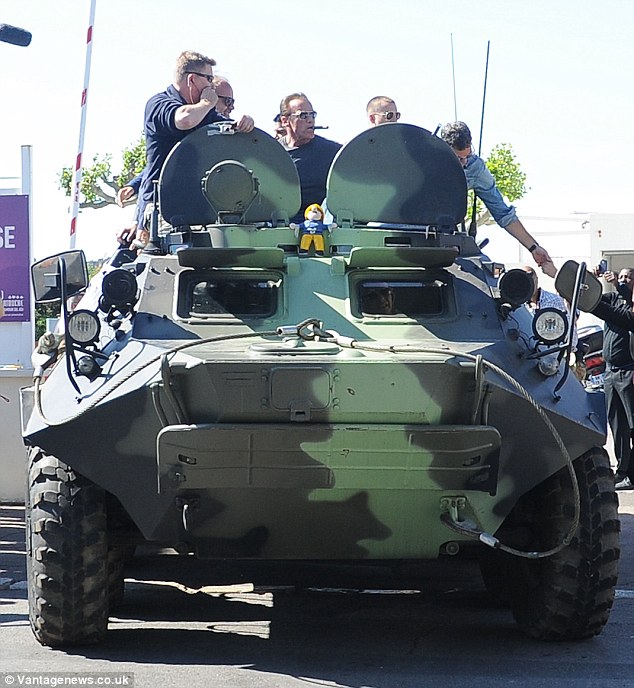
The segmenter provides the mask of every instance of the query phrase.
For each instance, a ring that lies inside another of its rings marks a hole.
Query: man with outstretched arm
[[[493,176],[482,159],[473,152],[471,132],[465,122],[457,121],[446,124],[441,131],[441,138],[451,146],[464,170],[468,188],[473,190],[487,208],[496,222],[530,252],[537,265],[550,277],[554,277],[556,273],[556,268],[546,249],[540,246],[520,221],[513,206],[508,205],[497,187]]]

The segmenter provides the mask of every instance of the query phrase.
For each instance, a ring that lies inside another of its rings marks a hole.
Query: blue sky
[[[153,0],[97,0],[84,152],[84,160],[109,152],[115,157],[141,134],[145,100],[170,84],[175,57],[184,49],[198,50],[217,59],[216,72],[230,78],[237,98],[236,111],[251,114],[259,127],[269,132],[281,97],[298,89],[307,93],[319,114],[318,124],[330,126],[322,135],[344,143],[365,127],[365,103],[376,94],[393,96],[406,122],[430,128],[455,118],[450,45],[453,36],[458,118],[468,123],[478,141],[487,40],[491,49],[482,147],[484,155],[497,143],[510,142],[526,175],[529,193],[518,205],[521,215],[567,214],[573,212],[627,212],[632,210],[631,152],[634,148],[634,105],[630,85],[634,69],[634,3],[629,0],[533,0],[529,3],[494,0],[428,2],[424,0],[324,0],[320,2],[284,4],[251,0],[235,3]],[[33,145],[33,254],[35,258],[69,247],[69,202],[57,188],[57,172],[64,166],[73,166],[77,150],[90,0],[4,0],[0,5],[0,22],[27,28],[34,36],[29,48],[0,44],[0,62],[3,96],[0,112],[0,177],[19,175],[20,145]],[[114,208],[103,211],[84,211],[79,217],[77,246],[85,248],[90,258],[106,255],[114,245],[113,235],[128,219],[129,211]]]

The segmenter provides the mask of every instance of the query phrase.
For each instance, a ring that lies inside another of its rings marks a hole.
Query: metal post
[[[76,159],[73,184],[72,189],[72,215],[70,231],[70,249],[75,248],[76,238],[76,230],[77,218],[79,210],[79,195],[82,176],[82,164],[81,160],[83,151],[87,104],[92,48],[92,39],[96,2],[96,0],[91,0],[89,24],[87,35],[86,60],[85,62],[84,85],[81,100],[81,112],[79,138],[78,151]]]

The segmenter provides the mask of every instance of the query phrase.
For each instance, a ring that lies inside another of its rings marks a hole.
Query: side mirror
[[[555,282],[555,287],[558,293],[570,303],[580,310],[586,312],[591,312],[597,305],[601,299],[602,291],[602,286],[598,279],[592,274],[585,270],[585,263],[583,264],[583,269],[580,273],[580,265],[572,260],[568,260],[560,269],[557,274]],[[578,301],[575,305],[574,300],[578,293]]]
[[[31,266],[31,274],[34,293],[36,303],[49,303],[60,301],[63,295],[69,298],[83,291],[88,286],[88,272],[86,259],[83,251],[79,250],[60,253],[37,262]],[[62,277],[65,273],[65,285],[62,284]]]

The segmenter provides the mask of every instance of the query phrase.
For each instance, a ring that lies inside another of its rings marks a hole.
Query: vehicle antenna
[[[451,53],[452,75],[453,90],[454,108],[454,121],[457,121],[457,109],[456,86],[454,58],[453,34],[451,32],[450,36],[451,42]]]
[[[485,71],[483,92],[483,96],[480,127],[479,140],[478,155],[481,155],[482,151],[483,126],[485,109],[486,95],[488,72],[489,57],[490,45],[490,39],[487,43],[487,51],[486,56]]]
[[[481,117],[479,137],[478,155],[481,155],[482,149],[483,128],[485,108],[489,58],[490,46],[490,39],[487,43],[487,49],[486,56],[483,95]],[[477,229],[476,222],[476,197],[474,192],[472,211],[472,215],[468,233],[475,238]]]

